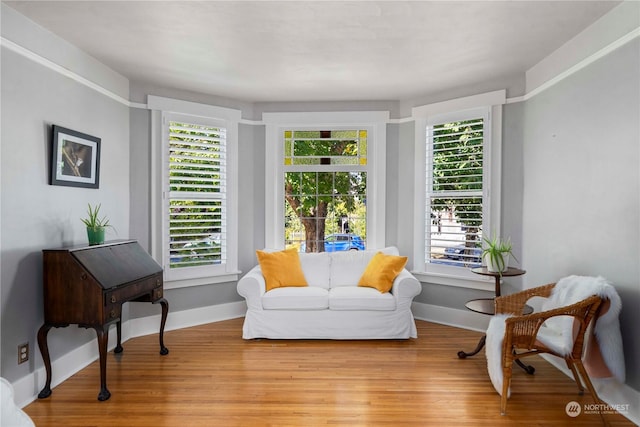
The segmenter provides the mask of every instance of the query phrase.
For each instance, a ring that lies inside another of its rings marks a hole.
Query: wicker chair
[[[513,294],[495,298],[496,314],[511,314],[515,316],[506,318],[505,323],[505,332],[502,348],[502,358],[503,380],[501,402],[501,414],[505,415],[509,388],[511,380],[513,362],[522,358],[538,354],[547,353],[563,358],[573,375],[581,395],[585,391],[580,379],[580,375],[596,403],[602,403],[598,396],[582,362],[583,350],[585,343],[585,336],[590,324],[595,319],[603,298],[596,296],[592,296],[577,303],[563,307],[527,315],[522,315],[527,300],[535,296],[544,297],[549,297],[555,284],[549,284]],[[574,317],[573,328],[574,336],[573,345],[566,355],[550,348],[538,340],[538,332],[544,321],[557,316],[570,316]]]

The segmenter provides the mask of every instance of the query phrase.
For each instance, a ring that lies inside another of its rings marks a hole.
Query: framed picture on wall
[[[102,139],[56,125],[53,125],[53,132],[51,156],[51,169],[50,184],[55,185],[94,188],[99,188],[100,144]]]

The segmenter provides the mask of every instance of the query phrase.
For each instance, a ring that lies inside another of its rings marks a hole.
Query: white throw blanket
[[[586,343],[587,351],[600,352],[605,366],[603,370],[623,383],[625,379],[625,368],[621,334],[619,324],[619,314],[621,310],[621,300],[614,287],[601,277],[574,276],[564,278],[557,282],[550,297],[542,304],[543,311],[573,304],[585,299],[592,295],[598,295],[609,301],[607,310],[601,310],[595,326],[595,343]],[[488,370],[491,381],[498,393],[502,394],[503,377],[502,370],[502,344],[505,332],[505,319],[512,315],[499,314],[493,317],[490,322],[487,330],[486,353]],[[573,344],[573,318],[567,317],[555,317],[545,322],[538,334],[537,339],[561,354],[567,354],[571,351]],[[585,369],[592,375],[590,364],[585,363]],[[593,366],[600,371],[597,376],[602,377],[602,368]]]
[[[0,426],[7,427],[35,427],[35,425],[29,416],[22,410],[18,407],[14,401],[14,390],[12,384],[3,378],[0,378]]]
[[[506,328],[505,319],[513,315],[507,314],[498,314],[491,318],[486,334],[486,345],[485,352],[487,360],[487,367],[491,382],[498,393],[502,395],[503,380],[502,361],[502,345]],[[510,386],[507,394],[510,398]]]

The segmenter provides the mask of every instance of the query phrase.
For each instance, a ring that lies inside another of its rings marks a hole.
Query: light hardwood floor
[[[572,401],[582,404],[594,402],[589,395],[579,396],[574,382],[541,358],[529,358],[536,369],[535,375],[529,375],[515,367],[511,394],[505,417],[499,414],[499,397],[489,381],[484,353],[462,360],[455,355],[462,349],[469,351],[478,343],[479,333],[417,320],[419,338],[408,340],[349,341],[307,340],[241,340],[242,318],[165,333],[165,342],[171,353],[160,357],[157,334],[126,341],[122,355],[108,354],[107,385],[113,396],[106,402],[98,402],[99,368],[96,361],[54,389],[51,398],[36,401],[24,408],[38,427],[77,426],[303,426],[326,425],[352,426],[441,426],[449,424],[459,426],[597,426],[603,423],[598,415],[582,414],[573,419],[566,415],[565,406]],[[617,413],[606,418],[614,426],[633,426],[630,421]]]

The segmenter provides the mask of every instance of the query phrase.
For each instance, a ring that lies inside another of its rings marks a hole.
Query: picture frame
[[[59,126],[53,124],[52,131],[51,166],[50,185],[68,186],[90,188],[99,188],[100,151],[101,139],[97,137]]]

